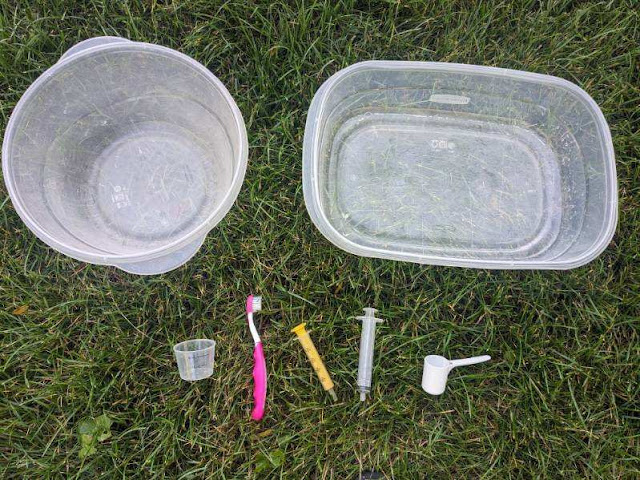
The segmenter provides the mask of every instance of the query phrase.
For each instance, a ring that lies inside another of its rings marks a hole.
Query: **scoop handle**
[[[492,358],[488,355],[484,355],[482,356],[478,356],[469,358],[454,360],[450,360],[451,368],[462,366],[472,365],[475,364],[485,362]]]
[[[254,387],[253,391],[254,405],[251,416],[252,419],[258,421],[262,419],[264,415],[266,400],[267,380],[266,363],[262,345],[259,341],[255,346],[253,354],[254,362],[253,375]]]

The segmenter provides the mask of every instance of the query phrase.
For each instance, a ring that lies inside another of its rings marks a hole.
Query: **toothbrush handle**
[[[255,346],[253,354],[254,360],[253,376],[254,384],[253,396],[254,398],[254,407],[251,416],[252,419],[258,421],[262,419],[264,414],[266,400],[267,380],[266,363],[262,345],[259,341]]]

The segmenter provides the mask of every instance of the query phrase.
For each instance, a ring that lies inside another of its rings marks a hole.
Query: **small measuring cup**
[[[202,380],[211,376],[213,371],[216,341],[207,339],[195,339],[182,342],[174,346],[173,348],[179,371],[180,376],[183,380],[192,381]]]

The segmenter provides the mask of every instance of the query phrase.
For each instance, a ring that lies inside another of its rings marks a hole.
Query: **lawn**
[[[35,237],[17,217],[3,182],[0,187],[0,386],[0,477],[5,478],[219,478],[356,479],[361,471],[374,470],[391,479],[454,478],[638,478],[640,474],[639,401],[640,233],[640,21],[637,1],[436,1],[139,1],[5,0],[0,6],[0,132],[25,88],[77,41],[100,35],[116,35],[175,48],[199,61],[218,76],[236,100],[246,122],[250,147],[248,173],[235,205],[188,264],[163,276],[137,277],[114,268],[83,264],[55,252]],[[355,62],[370,59],[442,61],[495,66],[549,74],[570,80],[585,89],[601,107],[613,134],[620,194],[619,224],[612,244],[597,260],[573,271],[495,271],[426,266],[356,257],[333,247],[312,224],[304,206],[301,178],[301,153],[306,113],[315,92],[331,74]],[[265,345],[270,380],[265,421],[250,421],[252,341],[243,316],[244,296],[250,292],[262,294],[264,309],[257,317]],[[355,391],[360,325],[355,318],[364,306],[375,306],[386,321],[378,330],[372,399],[361,405]],[[213,378],[192,384],[180,380],[170,346],[196,336],[218,341]],[[433,353],[459,357],[490,353],[493,361],[453,373],[446,394],[431,398],[419,388],[423,356]],[[291,329],[304,320],[336,383],[337,404],[324,393]],[[91,445],[82,449],[80,430]]]

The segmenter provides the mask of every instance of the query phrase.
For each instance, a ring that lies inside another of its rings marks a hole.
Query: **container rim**
[[[178,343],[173,346],[173,351],[177,354],[202,353],[201,352],[208,351],[216,347],[216,343],[214,339],[198,338],[190,339]],[[179,348],[192,342],[203,342],[207,344],[205,347],[195,350],[182,350]]]
[[[131,41],[122,37],[122,42],[109,43],[91,46],[60,60],[45,71],[30,85],[21,97],[14,108],[6,128],[2,149],[2,168],[8,192],[16,211],[21,219],[38,238],[51,247],[64,254],[76,259],[96,264],[117,266],[122,263],[133,263],[151,260],[174,252],[192,242],[199,236],[204,237],[228,212],[234,203],[241,188],[246,170],[248,158],[248,143],[246,129],[242,115],[235,101],[221,81],[209,70],[200,63],[187,55],[167,47],[148,43]],[[66,67],[98,53],[114,53],[124,51],[137,51],[165,56],[180,61],[204,77],[225,99],[233,115],[240,139],[231,186],[218,205],[202,223],[172,242],[157,248],[134,254],[100,254],[63,244],[48,234],[30,215],[15,186],[13,176],[10,171],[11,158],[10,149],[17,125],[24,107],[41,88]]]
[[[572,82],[555,76],[517,70],[486,66],[440,62],[371,60],[356,63],[336,72],[323,83],[313,97],[307,116],[303,146],[303,193],[307,210],[314,224],[327,239],[336,246],[350,253],[362,256],[413,262],[423,264],[477,268],[511,269],[569,270],[587,264],[601,254],[612,240],[617,225],[618,213],[618,192],[614,149],[608,124],[600,108],[587,92]],[[365,70],[411,70],[434,71],[504,77],[552,85],[570,92],[583,103],[593,118],[602,141],[602,152],[605,163],[606,196],[609,200],[606,212],[607,222],[603,224],[597,240],[592,247],[577,257],[563,261],[538,261],[489,259],[483,260],[446,256],[425,255],[364,246],[352,241],[337,230],[328,219],[323,209],[317,182],[318,176],[318,151],[322,126],[319,122],[326,110],[326,101],[332,89],[351,75]]]

